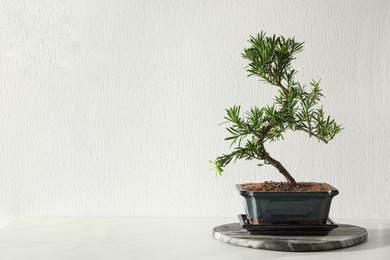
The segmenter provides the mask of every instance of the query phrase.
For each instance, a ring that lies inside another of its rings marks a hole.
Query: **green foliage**
[[[312,80],[309,89],[295,80],[296,70],[291,68],[291,62],[295,59],[294,55],[302,51],[303,42],[296,42],[294,38],[285,39],[281,36],[266,37],[262,31],[258,36],[250,38],[251,47],[244,50],[243,58],[249,60],[248,70],[248,76],[257,76],[262,80],[278,88],[279,95],[275,97],[274,105],[261,108],[254,106],[241,118],[240,111],[240,106],[234,106],[226,110],[227,114],[225,118],[231,126],[226,128],[231,135],[225,139],[235,146],[231,153],[220,156],[214,161],[209,161],[215,166],[212,170],[216,170],[216,175],[223,173],[223,168],[233,160],[242,159],[248,160],[257,159],[264,162],[258,166],[270,163],[270,157],[264,148],[264,143],[283,139],[283,133],[288,130],[297,131],[304,131],[318,140],[327,143],[343,129],[330,116],[326,116],[322,108],[317,108],[318,103],[323,96],[319,81]]]

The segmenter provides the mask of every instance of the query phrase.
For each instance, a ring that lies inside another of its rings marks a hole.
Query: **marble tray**
[[[258,249],[263,249],[277,251],[304,252],[328,250],[349,247],[359,244],[367,240],[368,233],[366,229],[358,226],[339,224],[339,227],[329,232],[328,235],[307,236],[298,235],[251,235],[237,223],[232,223],[215,227],[212,233],[214,238],[220,241],[238,246],[253,248]],[[341,259],[338,254],[333,259]],[[362,254],[366,250],[360,249]]]
[[[335,228],[339,227],[336,223],[329,218],[325,224],[321,225],[296,224],[272,224],[254,225],[250,224],[245,214],[239,214],[238,217],[242,228],[246,230],[253,235],[326,235]]]

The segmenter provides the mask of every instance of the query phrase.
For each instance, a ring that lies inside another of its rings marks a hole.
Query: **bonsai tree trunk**
[[[260,152],[262,156],[263,156],[265,160],[278,169],[280,173],[284,176],[289,184],[291,184],[295,185],[296,183],[295,179],[293,178],[280,162],[271,157],[265,149],[264,147],[264,143],[261,143]]]
[[[280,173],[284,176],[289,184],[291,184],[295,185],[296,183],[295,179],[293,178],[280,162],[271,157],[265,149],[264,144],[264,140],[267,135],[269,132],[274,126],[271,122],[264,130],[261,135],[261,136],[257,137],[259,138],[260,149],[259,147],[260,154],[265,160],[278,169]]]

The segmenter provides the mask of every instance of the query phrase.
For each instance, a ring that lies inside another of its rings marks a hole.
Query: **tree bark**
[[[295,180],[284,167],[280,162],[271,157],[265,149],[264,144],[264,139],[267,135],[269,131],[273,128],[274,125],[271,122],[264,130],[259,138],[260,149],[260,153],[263,158],[272,165],[278,169],[280,173],[284,176],[289,184],[296,184]]]
[[[267,161],[272,165],[278,169],[280,173],[284,176],[289,184],[296,184],[296,182],[295,180],[284,167],[280,162],[271,157],[265,149],[264,147],[264,143],[262,141],[261,144],[260,150],[261,154],[264,158]]]

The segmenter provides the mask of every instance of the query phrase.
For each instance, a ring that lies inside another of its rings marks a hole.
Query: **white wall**
[[[335,218],[390,218],[389,202],[389,153],[390,51],[390,1],[341,1],[337,0],[315,1],[232,1],[102,1],[1,1],[0,16],[1,39],[0,46],[0,213],[2,218],[84,216],[234,217],[243,211],[241,198],[233,185],[237,183],[283,179],[273,167],[258,168],[255,163],[240,162],[228,167],[223,177],[215,179],[208,161],[229,150],[224,127],[217,125],[223,121],[225,107],[240,105],[245,109],[253,105],[263,106],[270,103],[278,91],[254,78],[247,78],[240,52],[248,45],[247,40],[262,30],[307,42],[294,64],[301,82],[322,78],[322,87],[326,98],[323,102],[325,111],[344,125],[345,130],[327,145],[319,144],[304,133],[288,133],[285,141],[268,146],[270,153],[283,162],[298,181],[325,181],[338,188],[341,194],[334,199],[331,216]]]

